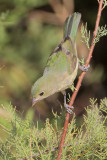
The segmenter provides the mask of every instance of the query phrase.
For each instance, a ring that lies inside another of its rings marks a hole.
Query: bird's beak
[[[37,99],[36,98],[32,98],[32,107],[37,103]]]

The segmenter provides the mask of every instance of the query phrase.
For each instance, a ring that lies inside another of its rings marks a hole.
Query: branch
[[[29,156],[28,158],[26,157],[22,159],[19,160],[26,160],[40,156],[40,152],[39,152],[34,155]],[[46,153],[55,151],[55,150],[59,149],[59,147],[55,147],[50,150],[48,150],[48,149],[43,152],[42,153],[42,154],[46,154]],[[71,147],[70,143],[69,145],[64,145],[63,148],[67,147]]]
[[[91,60],[94,48],[95,47],[94,40],[97,34],[98,29],[101,15],[102,10],[103,0],[98,1],[99,3],[99,5],[97,17],[95,27],[93,34],[93,38],[91,44],[91,46],[89,50],[88,56],[86,60],[85,66],[87,67],[89,64],[90,60]],[[69,115],[70,117],[69,113],[67,113],[65,119],[65,121],[63,133],[59,147],[59,151],[58,153],[57,160],[60,160],[61,159],[62,149],[62,148],[64,144],[67,131],[69,119]],[[76,87],[75,91],[74,91],[70,101],[69,104],[71,107],[73,104],[75,99],[81,85],[83,79],[86,73],[87,72],[82,72],[80,76],[79,77]]]

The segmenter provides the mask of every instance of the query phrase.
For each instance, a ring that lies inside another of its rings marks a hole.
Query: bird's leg
[[[79,69],[85,72],[88,71],[89,67],[90,69],[90,65],[89,64],[87,68],[85,65],[80,65],[80,62],[79,64]]]
[[[69,106],[66,102],[66,92],[64,90],[64,106],[69,114],[72,114],[74,112],[71,110],[75,108],[73,106]]]

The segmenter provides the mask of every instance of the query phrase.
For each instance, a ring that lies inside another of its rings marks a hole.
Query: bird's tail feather
[[[76,35],[79,23],[81,18],[81,14],[77,12],[75,12],[75,13],[71,15],[65,20],[64,27],[64,39],[69,36],[72,40],[73,41],[77,40],[76,39]]]

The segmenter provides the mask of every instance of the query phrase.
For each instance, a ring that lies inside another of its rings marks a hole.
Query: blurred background
[[[98,4],[97,0],[92,1],[88,0],[87,1],[83,0],[80,1],[76,0],[11,0],[0,0],[0,104],[7,106],[11,104],[19,110],[24,118],[31,107],[31,103],[32,99],[31,94],[31,88],[33,84],[42,74],[48,58],[50,54],[56,46],[62,40],[63,36],[63,25],[64,21],[68,15],[74,12],[80,12],[82,16],[81,24],[87,22],[88,28],[91,32],[91,36],[94,29],[97,14]],[[102,37],[95,47],[92,60],[91,62],[91,66],[84,79],[81,87],[77,97],[74,104],[75,108],[74,111],[76,115],[80,115],[84,112],[84,108],[89,104],[89,98],[97,98],[98,102],[107,95],[107,61],[107,37]],[[40,102],[33,108],[34,112],[34,118],[36,121],[39,117],[42,121],[47,117],[51,117],[53,109],[56,112],[60,113],[61,109],[60,105],[63,104],[63,96],[60,94],[56,94]],[[77,39],[77,46],[78,54],[79,58],[86,58],[88,53],[87,47],[82,43],[81,39],[80,28],[79,29]],[[103,10],[101,19],[100,26],[107,24],[107,9]],[[72,95],[72,93],[69,89],[66,91]],[[76,85],[77,80],[76,78],[75,83]],[[78,77],[80,73],[79,70]]]

